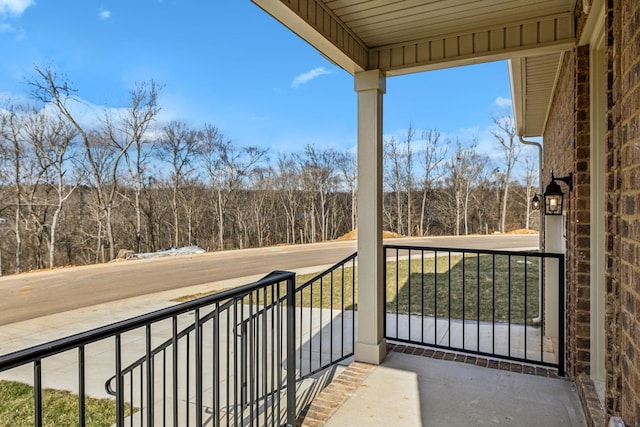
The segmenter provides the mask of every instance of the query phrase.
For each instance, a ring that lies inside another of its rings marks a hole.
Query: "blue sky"
[[[138,82],[153,79],[164,86],[161,97],[161,120],[182,120],[195,126],[210,123],[220,128],[227,138],[239,144],[270,147],[272,153],[298,151],[306,144],[341,149],[354,149],[356,142],[356,97],[351,76],[325,59],[316,51],[248,0],[0,0],[0,94],[18,99],[30,93],[26,81],[34,72],[33,66],[55,66],[59,72],[67,75],[81,98],[89,104],[117,108],[126,103],[129,90]],[[506,62],[475,66],[388,78],[384,109],[384,133],[401,137],[410,123],[417,129],[436,129],[448,137],[468,140],[475,136],[488,151],[493,142],[489,132],[492,116],[510,113],[510,90]]]

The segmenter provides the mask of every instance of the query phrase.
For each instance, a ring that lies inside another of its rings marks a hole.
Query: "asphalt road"
[[[353,253],[356,248],[356,241],[336,241],[307,245],[284,246],[210,253],[186,256],[132,261],[60,269],[0,277],[0,325],[7,324],[79,308],[162,291],[258,274],[266,274],[274,270],[292,270],[300,268],[333,264]],[[456,248],[495,249],[506,249],[538,247],[538,235],[502,235],[498,236],[476,236],[390,239],[384,243],[394,244]]]

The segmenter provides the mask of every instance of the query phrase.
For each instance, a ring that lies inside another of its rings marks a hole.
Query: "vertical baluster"
[[[395,306],[396,325],[395,338],[399,338],[399,297],[398,299],[399,291],[399,249],[396,248],[395,266],[396,266],[395,289],[395,295],[396,307]]]
[[[511,311],[511,290],[512,292],[511,283],[511,255],[508,255],[508,341],[508,356],[511,357],[511,324],[512,320]]]
[[[528,259],[526,255],[524,258],[524,360],[528,359],[527,352],[527,333],[528,329],[527,320],[527,306],[528,302],[527,297],[527,263]]]
[[[248,370],[248,379],[247,383],[248,391],[248,396],[247,407],[249,408],[250,420],[250,425],[254,425],[254,416],[253,403],[255,402],[254,385],[255,378],[254,376],[256,363],[254,356],[255,347],[254,326],[254,316],[253,311],[254,305],[253,292],[249,292],[248,308],[249,312],[247,321],[248,325],[248,331],[247,335],[248,341],[248,357],[249,361]]]
[[[451,251],[448,251],[448,317],[447,315],[448,321],[448,346],[451,347]]]
[[[465,349],[466,335],[465,329],[466,323],[465,300],[466,294],[465,278],[466,280],[466,254],[464,251],[462,254],[462,314],[462,349]]]
[[[495,309],[496,311],[495,302],[496,281],[495,272],[495,254],[492,254],[492,354],[495,354]]]
[[[434,253],[434,344],[438,344],[437,336],[438,322],[437,323],[438,317],[438,279],[437,281],[438,275],[438,253],[437,249]]]
[[[290,427],[295,426],[296,416],[297,412],[296,407],[296,390],[295,373],[296,369],[295,360],[295,349],[294,345],[295,339],[295,276],[287,279],[287,422]]]
[[[540,302],[541,300],[543,305],[540,307],[540,311],[539,315],[541,320],[540,323],[540,360],[544,362],[544,351],[545,311],[545,291],[546,283],[545,270],[546,262],[547,258],[540,258],[542,259],[540,276],[541,274],[542,278],[540,289],[541,295]]]
[[[312,369],[312,362],[313,340],[313,333],[312,329],[313,321],[313,307],[314,285],[313,287],[314,282],[312,282],[310,286],[310,291],[309,324],[309,373]]]
[[[213,359],[212,378],[212,402],[211,406],[213,410],[212,417],[214,427],[218,427],[220,424],[220,393],[221,395],[220,385],[222,382],[220,378],[220,344],[220,336],[219,332],[220,324],[219,325],[220,320],[219,315],[220,303],[216,301],[214,308],[212,323],[212,355]],[[223,381],[228,388],[228,376],[227,381]]]
[[[173,315],[172,320],[172,373],[173,381],[172,385],[173,389],[173,398],[172,402],[173,410],[173,423],[174,427],[178,427],[179,423],[178,422],[178,342],[177,321],[177,317]]]
[[[86,383],[85,350],[85,345],[78,346],[78,384],[79,388],[78,399],[78,423],[79,427],[84,427],[86,424],[86,389],[85,387]]]
[[[203,403],[202,399],[203,387],[203,360],[202,353],[203,349],[202,340],[202,333],[200,321],[200,309],[196,308],[194,313],[195,341],[195,353],[196,363],[195,370],[196,406],[196,426],[202,426],[202,419]]]
[[[276,329],[279,333],[276,334],[277,362],[278,375],[277,378],[277,400],[276,411],[278,419],[278,424],[280,423],[281,405],[281,393],[280,393],[283,376],[283,365],[282,342],[283,331],[282,318],[284,314],[282,309],[281,294],[281,289],[279,285],[276,289],[277,296],[276,301],[278,301],[277,306],[276,325]],[[295,351],[296,345],[295,340],[295,336],[291,337],[287,336],[287,340],[292,338],[294,341],[290,343],[287,343],[287,346],[293,346]],[[302,341],[300,341],[300,355],[302,352]],[[302,301],[302,292],[301,290],[300,295]],[[301,308],[302,310],[302,304],[300,304]],[[295,352],[293,356],[295,359]],[[293,314],[295,317],[295,312]]]
[[[330,321],[330,335],[329,342],[330,346],[329,361],[330,365],[333,361],[333,306],[333,270],[330,274],[330,313],[329,317]]]
[[[238,414],[242,412],[241,381],[244,379],[239,377],[239,368],[238,364],[241,363],[241,359],[243,355],[238,353],[238,338],[241,339],[242,329],[238,332],[237,327],[244,327],[238,323],[238,304],[240,304],[240,309],[242,309],[242,300],[234,299],[234,353],[235,357],[233,358],[234,390],[233,406],[234,418],[234,425],[239,426]],[[241,404],[237,404],[239,400]]]
[[[189,409],[190,399],[190,377],[191,357],[190,346],[191,342],[190,337],[190,332],[187,332],[185,336],[186,341],[185,350],[185,384],[186,382],[185,391],[185,421],[186,425],[190,425],[190,413]]]
[[[147,324],[145,333],[146,347],[146,364],[147,372],[146,370],[147,380],[146,386],[147,396],[147,423],[150,427],[154,426],[154,385],[155,381],[154,376],[154,365],[152,355],[151,324]]]
[[[162,384],[163,390],[162,394],[163,398],[162,399],[163,427],[166,427],[167,417],[167,403],[166,399],[167,393],[167,360],[166,349],[163,349],[162,354],[163,355],[162,360]]]
[[[344,347],[345,330],[344,313],[344,302],[345,294],[344,296],[345,276],[345,268],[344,263],[341,267],[341,284],[340,303],[341,309],[340,307],[341,337],[341,358],[345,356]],[[355,283],[352,282],[352,286],[355,286]]]
[[[476,351],[480,351],[480,306],[481,308],[480,301],[480,291],[481,293],[480,286],[480,254],[478,251],[476,261],[476,273],[477,285],[476,289],[477,295],[476,307],[477,315],[477,340]]]
[[[408,258],[407,262],[408,266],[408,276],[407,280],[408,288],[408,311],[407,315],[408,325],[408,335],[407,339],[411,342],[411,289],[412,285],[411,280],[411,248],[408,251]]]
[[[122,365],[121,342],[121,335],[117,334],[115,337],[115,345],[116,373],[116,423],[117,427],[124,427],[124,393],[122,373]]]
[[[34,360],[34,422],[36,427],[41,427],[43,424],[43,411],[42,382],[42,370],[41,359]]]
[[[323,279],[324,275],[320,277],[319,308],[319,327],[318,331],[319,345],[319,359],[318,363],[319,363],[318,367],[319,369],[322,365],[323,338],[322,332],[323,328],[323,292],[324,284]],[[313,369],[310,370],[313,372]]]
[[[421,303],[420,315],[419,317],[421,325],[421,343],[424,343],[424,277],[425,273],[424,268],[424,251],[422,248],[421,253],[421,271],[420,275],[421,277],[420,281]]]
[[[265,427],[268,417],[268,412],[267,399],[268,395],[267,384],[268,365],[267,342],[267,321],[268,315],[267,308],[269,305],[267,302],[267,287],[263,287],[263,300],[262,307],[263,305],[262,326],[262,360],[261,364],[262,368],[262,396],[264,399],[264,423]],[[270,285],[272,293],[274,284]]]

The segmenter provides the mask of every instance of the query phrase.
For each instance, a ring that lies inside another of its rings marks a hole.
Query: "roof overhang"
[[[576,44],[574,10],[576,0],[290,0],[251,0],[256,4],[316,48],[323,56],[352,74],[366,70],[379,69],[388,76],[399,75],[499,60],[510,60],[515,120],[522,136],[538,136],[542,133],[562,52],[574,48]]]

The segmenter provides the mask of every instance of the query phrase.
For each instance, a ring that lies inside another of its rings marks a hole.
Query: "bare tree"
[[[161,159],[169,164],[171,168],[171,174],[170,178],[171,186],[171,207],[173,215],[173,227],[174,231],[173,242],[174,246],[179,246],[180,241],[179,238],[179,191],[184,180],[188,179],[194,170],[193,167],[196,157],[202,150],[203,137],[202,133],[190,128],[183,122],[174,121],[163,127],[163,135],[159,144],[159,150]]]
[[[404,234],[404,210],[402,204],[403,199],[402,194],[406,180],[404,173],[405,169],[403,166],[406,161],[406,156],[396,138],[392,136],[388,141],[385,141],[384,158],[385,162],[384,167],[384,180],[389,190],[394,196],[395,212],[389,216],[391,221],[395,222],[395,229],[398,234]]]
[[[30,115],[24,130],[29,137],[29,141],[33,146],[34,152],[40,166],[40,170],[46,181],[48,187],[52,188],[56,195],[55,199],[52,203],[54,210],[49,227],[49,256],[48,262],[49,268],[53,268],[55,264],[56,239],[60,216],[65,204],[82,180],[82,176],[78,174],[68,174],[73,150],[73,141],[77,134],[75,129],[65,120],[57,115],[51,116],[43,111]],[[34,201],[35,192],[29,200]],[[43,223],[40,228],[45,228]]]
[[[304,151],[304,155],[297,158],[301,166],[301,173],[304,191],[307,196],[308,211],[310,214],[309,223],[311,227],[310,234],[311,242],[315,242],[316,236],[315,226],[317,221],[320,228],[320,239],[324,241],[329,239],[331,233],[336,227],[330,227],[329,220],[331,212],[330,206],[329,195],[338,188],[339,177],[336,169],[338,161],[338,154],[335,150],[329,149],[318,149],[311,145],[307,145]]]
[[[218,247],[224,249],[225,227],[227,207],[232,197],[241,186],[246,177],[250,174],[253,168],[266,158],[267,150],[252,146],[239,149],[233,146],[230,141],[225,141],[223,135],[217,128],[210,125],[205,125],[204,134],[204,149],[203,147],[205,165],[215,196],[216,209],[218,222]]]
[[[296,231],[298,211],[300,203],[301,181],[299,166],[294,156],[281,154],[278,160],[278,170],[277,184],[278,198],[283,209],[287,220],[286,233],[286,243],[296,243]],[[300,243],[304,243],[301,237]]]
[[[137,252],[142,252],[142,217],[141,194],[145,186],[145,175],[148,157],[150,153],[149,147],[153,144],[152,138],[147,133],[160,110],[158,102],[158,96],[161,89],[154,81],[138,83],[135,88],[130,91],[130,104],[121,118],[121,133],[126,136],[127,140],[132,141],[132,155],[125,151],[125,157],[128,170],[134,184],[134,197],[133,204],[135,212],[135,235]]]
[[[460,235],[460,230],[461,222],[464,226],[464,234],[469,234],[469,204],[472,187],[482,172],[486,159],[482,158],[475,150],[475,143],[468,148],[464,148],[459,140],[456,143],[456,151],[454,156],[445,166],[448,174],[446,178],[451,192],[453,196],[454,206],[454,231],[455,235]]]
[[[60,76],[51,68],[42,69],[36,66],[36,77],[29,82],[33,89],[34,97],[43,102],[52,104],[63,117],[70,122],[79,135],[83,144],[86,164],[93,177],[98,204],[105,217],[106,231],[109,247],[109,259],[115,258],[115,244],[112,215],[116,196],[118,191],[118,176],[120,161],[134,141],[128,138],[123,138],[114,119],[109,114],[105,114],[104,125],[101,136],[85,129],[79,122],[71,111],[68,102],[79,102],[75,95],[78,90],[71,88],[65,76]]]
[[[424,175],[422,181],[422,199],[420,216],[419,233],[422,236],[427,235],[429,231],[430,219],[429,209],[430,203],[430,196],[433,192],[435,184],[442,176],[443,172],[441,167],[445,159],[448,144],[440,145],[441,134],[436,130],[423,131],[422,139],[424,146],[422,161],[422,166],[424,170]]]
[[[339,155],[337,165],[342,175],[343,181],[350,195],[351,230],[357,230],[357,160],[354,154],[348,151]]]
[[[10,170],[7,174],[11,176],[10,182],[13,189],[14,227],[13,231],[15,240],[15,271],[18,273],[22,271],[22,246],[23,242],[22,237],[21,216],[20,212],[23,196],[22,181],[24,154],[24,145],[21,140],[22,124],[21,116],[24,112],[24,108],[19,106],[8,105],[6,109],[2,111],[0,132],[4,155]]]
[[[512,171],[522,146],[516,142],[516,132],[512,117],[508,116],[502,117],[494,117],[493,120],[495,127],[492,131],[492,135],[495,137],[503,151],[504,156],[505,176],[505,181],[504,190],[502,198],[502,204],[500,226],[500,230],[502,233],[506,232],[506,225],[507,207]]]
[[[414,173],[413,172],[413,151],[412,142],[415,135],[415,131],[410,123],[407,132],[404,142],[405,150],[405,156],[403,176],[405,181],[404,186],[406,193],[407,234],[413,235],[412,216],[413,215],[412,208],[413,182]]]

